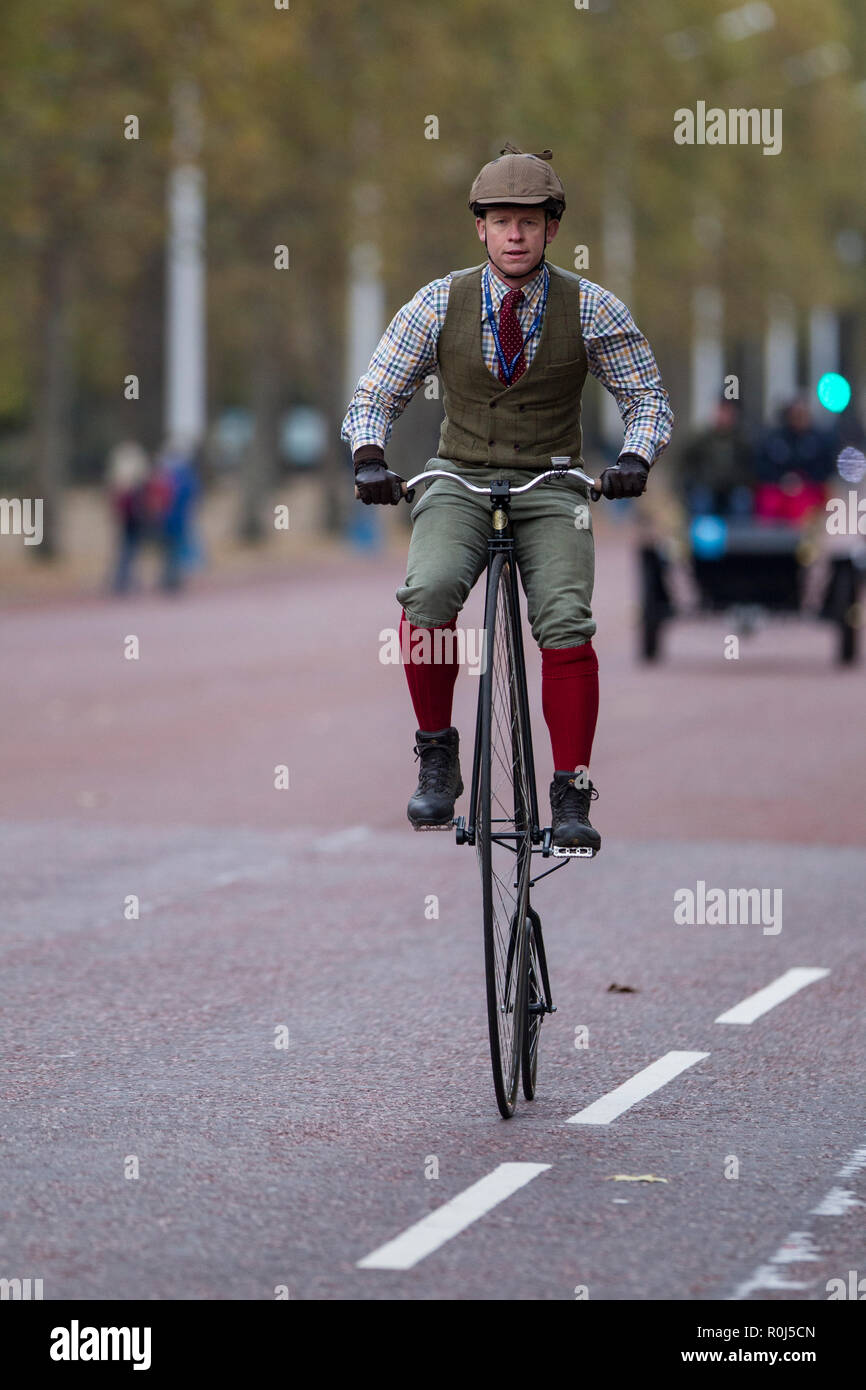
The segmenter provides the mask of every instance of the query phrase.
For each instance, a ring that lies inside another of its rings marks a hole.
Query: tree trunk
[[[268,311],[263,309],[264,328],[258,339],[252,364],[251,387],[251,403],[254,416],[254,434],[244,460],[241,476],[241,493],[238,538],[250,545],[261,544],[268,534],[269,524],[265,517],[265,509],[276,480],[278,456],[278,433],[282,379],[280,357],[277,346],[277,335],[269,321]]]
[[[34,405],[34,416],[31,437],[31,473],[34,497],[43,499],[43,542],[34,549],[35,557],[44,562],[54,561],[61,556],[61,514],[72,444],[71,416],[72,374],[70,347],[70,328],[73,276],[72,258],[64,241],[55,240],[44,251],[40,262],[39,308],[37,318]]]
[[[352,468],[349,459],[348,447],[338,436],[347,405],[338,389],[339,375],[332,373],[333,380],[328,379],[331,387],[327,392],[325,411],[328,426],[326,443],[321,466],[321,477],[323,490],[321,520],[326,533],[336,537],[342,534],[348,521],[350,505],[354,505],[353,498]]]
[[[342,319],[338,321],[334,303],[338,296],[341,307],[345,287],[341,280],[320,304],[318,313],[311,316],[309,338],[311,359],[316,365],[315,375],[319,388],[316,393],[316,404],[324,413],[327,425],[326,443],[319,471],[321,491],[321,524],[325,532],[332,536],[341,536],[348,522],[350,507],[354,504],[351,462],[348,447],[340,438],[340,429],[349,401],[344,398],[343,375],[341,368]]]

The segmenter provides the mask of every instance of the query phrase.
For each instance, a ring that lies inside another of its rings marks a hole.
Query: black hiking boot
[[[417,731],[414,752],[420,762],[418,786],[408,804],[407,815],[415,830],[449,829],[452,824],[456,799],[463,791],[459,762],[459,734],[454,726],[432,733]]]
[[[599,832],[591,825],[588,814],[590,801],[597,799],[598,793],[590,780],[585,787],[580,785],[580,779],[576,774],[557,770],[550,788],[550,797],[552,817],[552,845],[559,848],[578,847],[590,848],[597,852],[600,848],[601,840]]]

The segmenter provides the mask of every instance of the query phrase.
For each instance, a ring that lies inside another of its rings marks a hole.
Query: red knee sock
[[[555,770],[573,772],[577,767],[589,765],[599,706],[598,661],[590,640],[580,646],[542,650],[542,710],[550,734]]]
[[[437,629],[456,629],[456,617],[449,622],[432,628],[421,628],[410,623],[402,612],[399,636],[402,658],[419,731],[430,733],[437,732],[451,726],[453,692],[458,670],[456,642],[449,640],[437,645],[432,635]],[[422,632],[429,634],[428,638],[413,644],[413,635]],[[413,654],[427,659],[412,660]]]

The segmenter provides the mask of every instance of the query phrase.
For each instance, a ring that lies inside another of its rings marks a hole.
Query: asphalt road
[[[600,528],[597,602],[603,705],[593,767],[603,852],[540,883],[533,896],[545,927],[557,1013],[543,1025],[538,1099],[505,1123],[495,1108],[486,1045],[479,888],[474,852],[445,835],[414,835],[405,820],[414,728],[400,668],[380,662],[381,631],[396,624],[400,556],[320,561],[301,572],[229,584],[204,581],[181,597],[70,598],[2,612],[2,923],[0,971],[5,1040],[0,1095],[0,1277],[43,1278],[46,1299],[400,1299],[826,1299],[828,1280],[866,1274],[862,897],[864,874],[862,672],[832,669],[832,633],[799,622],[766,628],[726,661],[723,620],[671,630],[667,662],[650,671],[633,663],[631,554],[626,531]],[[776,924],[679,924],[673,895],[698,886],[780,891]],[[746,1023],[718,1018],[777,980],[801,985]],[[596,1104],[674,1052],[679,1071],[657,1089]],[[469,748],[477,679],[461,672],[455,716]],[[535,726],[541,796],[550,774],[544,725]],[[127,637],[138,637],[139,659],[123,658]],[[481,626],[477,597],[461,621]],[[288,788],[274,788],[275,767],[287,767]]]

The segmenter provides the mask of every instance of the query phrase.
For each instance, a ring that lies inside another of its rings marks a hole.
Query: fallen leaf
[[[649,1174],[643,1175],[610,1175],[604,1180],[639,1182],[660,1182],[667,1183],[668,1179]]]
[[[620,985],[615,982],[609,985],[607,992],[626,993],[636,993],[640,991],[635,988],[627,985]]]

